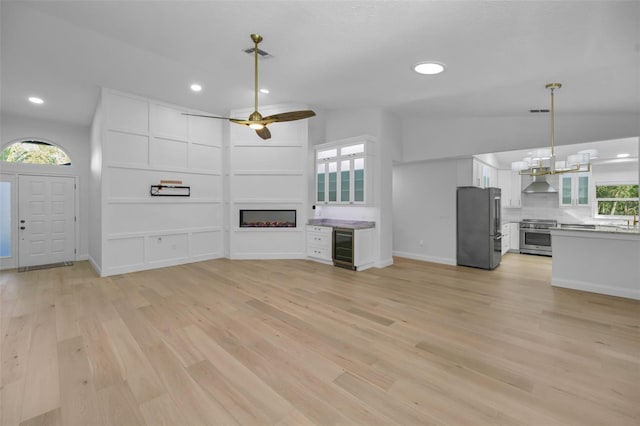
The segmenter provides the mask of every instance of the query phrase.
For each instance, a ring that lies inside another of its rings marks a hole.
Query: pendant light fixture
[[[512,170],[517,172],[521,175],[537,176],[581,172],[587,172],[591,170],[591,165],[590,160],[597,157],[597,151],[593,150],[586,150],[568,156],[566,161],[557,161],[555,154],[555,132],[554,99],[555,91],[563,86],[561,83],[549,83],[544,87],[550,90],[551,102],[551,106],[550,110],[551,116],[551,145],[550,149],[545,148],[534,150],[531,156],[512,163]]]

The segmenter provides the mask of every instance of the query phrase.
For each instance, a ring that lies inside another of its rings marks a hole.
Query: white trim
[[[304,253],[296,252],[264,253],[260,252],[248,253],[244,253],[236,254],[232,254],[228,259],[235,260],[306,260],[308,256]]]
[[[102,276],[102,272],[101,269],[97,263],[93,258],[91,255],[87,255],[88,259],[87,259],[96,273],[99,275],[97,276]]]
[[[134,232],[114,233],[106,235],[105,240],[114,240],[134,238],[141,238],[174,235],[178,235],[198,233],[209,232],[221,232],[223,228],[219,226],[217,227],[186,228],[178,229],[166,230],[146,231]]]
[[[455,258],[451,258],[437,257],[419,254],[406,252],[397,251],[393,251],[393,256],[401,257],[410,259],[423,261],[428,262],[444,264],[453,266],[457,265],[457,261]]]
[[[562,279],[554,278],[556,279],[552,279],[552,286],[557,287],[583,291],[614,296],[638,300],[640,300],[640,289],[627,289],[605,286],[597,284],[579,281]]]
[[[176,198],[179,198],[179,204],[223,204],[222,200],[218,199],[206,198],[176,197],[155,197],[150,195],[144,198],[138,197],[125,198],[123,197],[107,199],[107,204],[178,204]]]
[[[378,268],[383,268],[391,266],[395,263],[394,262],[393,258],[389,258],[389,259],[382,260],[378,260],[375,264],[375,267]]]

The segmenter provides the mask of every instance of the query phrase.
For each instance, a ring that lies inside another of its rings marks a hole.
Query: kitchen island
[[[568,288],[640,300],[640,230],[636,228],[630,228],[610,226],[595,226],[590,228],[565,226],[551,229],[553,253],[552,264],[552,286]]]

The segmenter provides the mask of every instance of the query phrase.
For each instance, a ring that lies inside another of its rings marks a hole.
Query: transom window
[[[596,185],[597,214],[604,216],[627,216],[638,215],[639,211],[639,184],[614,184],[612,185]]]
[[[68,155],[60,148],[52,144],[46,142],[34,140],[29,140],[14,143],[5,148],[0,155],[0,161],[18,163],[67,166],[71,166],[71,161]]]

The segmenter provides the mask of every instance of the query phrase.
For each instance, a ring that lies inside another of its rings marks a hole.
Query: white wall
[[[452,159],[423,162],[419,162],[395,165],[393,169],[393,255],[446,264],[456,264],[456,187],[460,185],[469,185],[471,178],[471,161],[467,159],[460,160]]]
[[[89,260],[96,271],[100,272],[102,268],[102,231],[103,227],[102,218],[102,163],[103,159],[102,154],[102,123],[103,119],[102,102],[99,100],[92,122],[91,128],[90,153],[90,175],[89,182],[90,194],[88,202],[89,208]]]
[[[29,139],[41,140],[52,143],[62,148],[71,157],[72,166],[55,166],[7,163],[2,163],[1,173],[14,176],[21,173],[55,175],[78,176],[77,200],[79,215],[77,223],[78,235],[78,242],[76,260],[88,259],[89,247],[89,152],[90,128],[86,127],[56,122],[41,120],[34,120],[30,118],[5,114],[0,117],[1,124],[0,149],[4,149],[9,144],[20,140]],[[1,267],[6,268],[18,266],[14,258],[3,262]],[[12,253],[17,253],[17,247],[13,247]]]
[[[397,117],[376,107],[367,108],[351,108],[326,111],[324,117],[326,124],[325,129],[326,143],[366,135],[371,135],[375,141],[371,145],[374,151],[374,163],[372,169],[374,195],[372,205],[365,207],[323,207],[315,213],[315,217],[323,217],[343,219],[361,219],[372,220],[376,222],[376,267],[383,267],[392,264],[393,228],[391,187],[393,162],[402,158],[401,123]],[[315,203],[315,189],[309,193],[310,203]]]
[[[426,120],[404,119],[402,123],[404,161],[415,161],[454,157],[548,146],[549,142],[549,117],[545,116],[435,118]],[[638,136],[638,116],[633,114],[603,115],[556,115],[556,144],[563,145]]]
[[[100,206],[102,217],[100,260],[95,262],[103,276],[221,257],[223,253],[222,121],[218,120],[186,116],[181,112],[192,112],[183,107],[163,103],[103,88],[101,103],[100,132],[100,152],[95,152],[97,161],[102,157],[95,177],[100,176],[101,193],[92,194],[93,202]],[[191,197],[151,196],[150,185],[159,184],[161,180],[176,180],[191,188]]]
[[[305,232],[307,201],[308,120],[299,120],[285,123],[275,123],[269,126],[272,137],[266,140],[261,139],[251,128],[234,124],[230,125],[228,172],[229,176],[228,213],[229,257],[233,259],[256,259],[275,258],[286,259],[306,257]],[[296,228],[239,228],[239,213],[240,209],[257,210],[296,210]],[[266,116],[283,112],[309,109],[302,105],[272,105],[260,107],[261,115]],[[254,109],[232,110],[231,117],[248,117]]]

